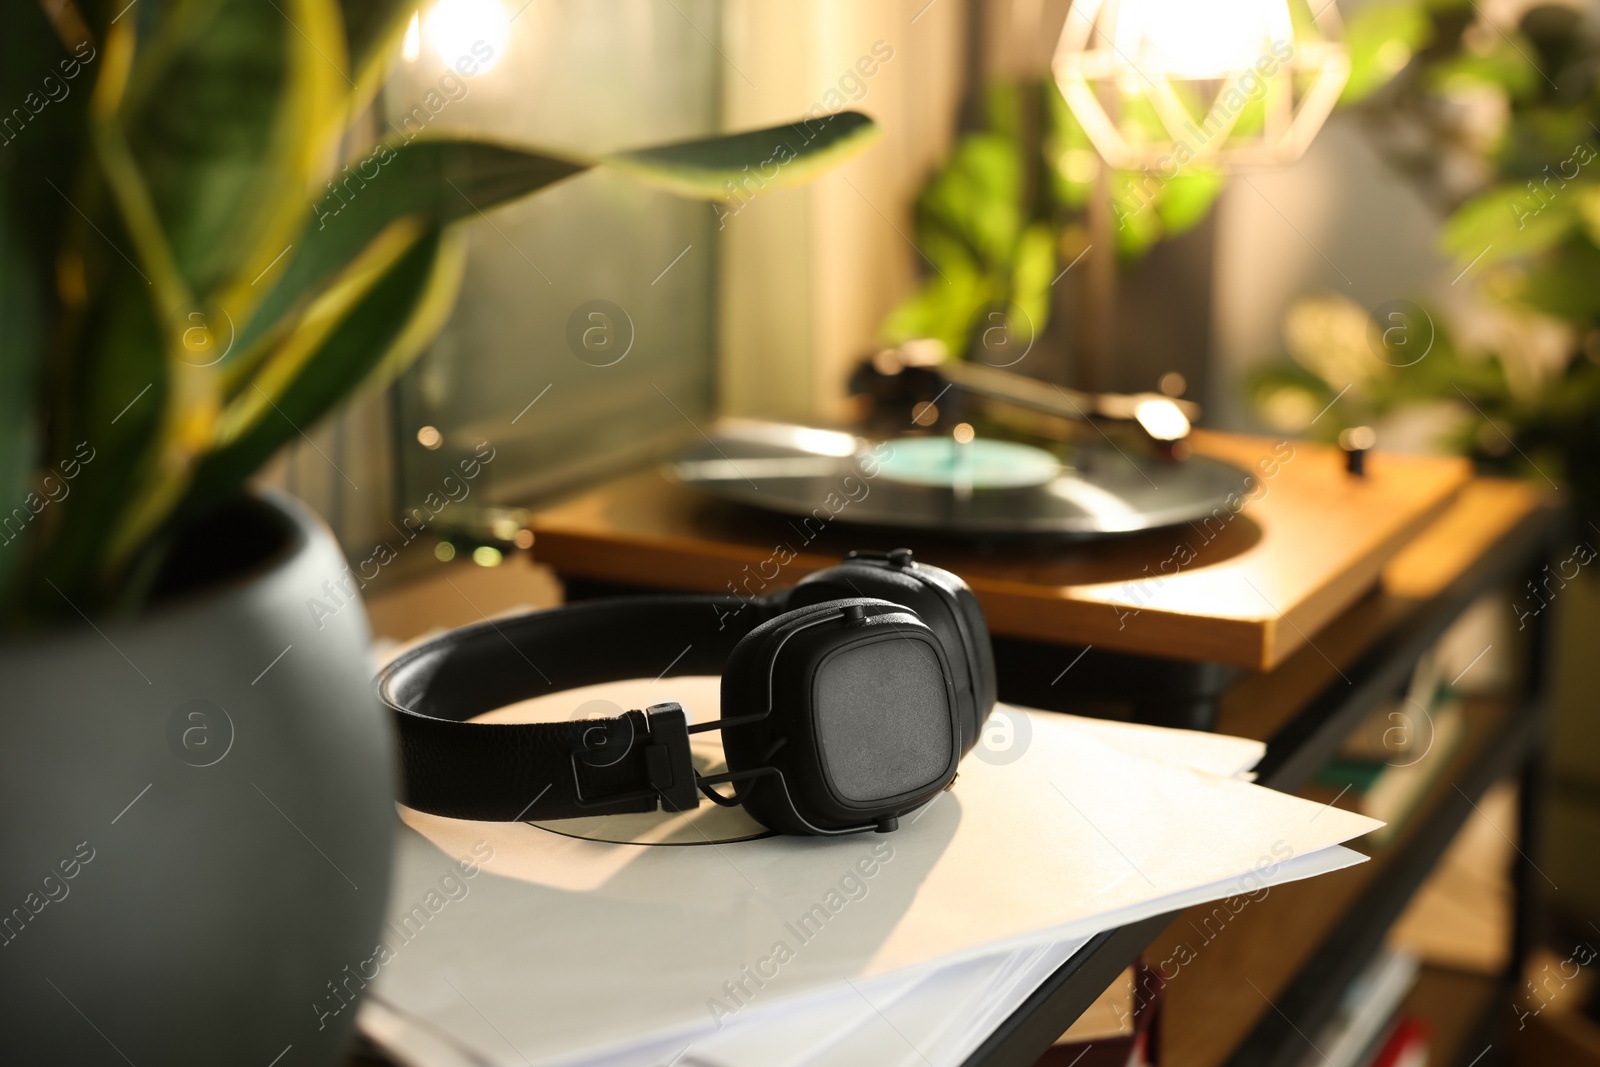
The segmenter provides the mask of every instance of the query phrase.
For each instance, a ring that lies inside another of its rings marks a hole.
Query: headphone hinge
[[[673,812],[692,810],[698,806],[699,796],[689,745],[686,716],[679,703],[662,703],[646,708],[650,741],[644,751],[646,771],[651,788],[659,795],[662,809]]]
[[[571,756],[575,800],[580,807],[632,811],[663,810],[677,812],[697,808],[699,797],[690,753],[685,712],[677,702],[652,705],[643,712],[630,711],[615,719],[598,720],[579,737]],[[641,755],[646,788],[618,794],[586,796],[580,766],[609,767],[618,764],[635,750]],[[649,807],[625,806],[648,801]]]

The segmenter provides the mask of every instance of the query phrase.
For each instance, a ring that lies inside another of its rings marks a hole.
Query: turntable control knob
[[[904,569],[914,566],[912,550],[905,548],[898,548],[888,552],[887,561],[890,566],[896,569]]]
[[[1343,430],[1339,435],[1338,442],[1345,455],[1345,462],[1347,473],[1356,477],[1364,477],[1366,473],[1366,462],[1368,453],[1376,443],[1376,435],[1373,429],[1367,426],[1356,426]]]

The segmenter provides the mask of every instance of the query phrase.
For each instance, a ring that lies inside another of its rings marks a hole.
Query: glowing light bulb
[[[1153,168],[1166,180],[1192,160],[1243,166],[1289,162],[1301,156],[1333,107],[1349,73],[1350,64],[1334,0],[1073,0],[1074,17],[1067,18],[1052,66],[1064,98],[1101,157],[1119,169]]]
[[[420,57],[420,13],[414,13],[408,24],[403,43],[403,58],[408,62],[414,62]]]
[[[439,0],[421,20],[421,31],[430,46],[447,65],[454,66],[464,57],[475,60],[479,70],[485,70],[494,65],[507,46],[510,34],[510,17],[500,0]]]
[[[1293,41],[1293,28],[1286,0],[1229,0],[1225,3],[1204,4],[1189,0],[1124,0],[1116,27],[1117,48],[1146,73],[1197,79],[1213,79],[1251,68],[1263,55],[1270,55],[1273,43],[1284,45]]]

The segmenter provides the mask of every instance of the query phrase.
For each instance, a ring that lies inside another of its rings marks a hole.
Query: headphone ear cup
[[[770,694],[770,716],[754,718],[769,710],[769,684],[780,642],[799,625],[817,617],[839,611],[837,599],[830,599],[792,607],[786,612],[757,626],[737,643],[724,666],[721,683],[721,715],[724,721],[752,717],[755,721],[726,723],[720,732],[728,771],[736,773],[770,766],[775,745],[782,743],[806,708],[804,696],[775,688]],[[738,788],[746,811],[769,828],[781,832],[804,832],[776,781],[764,776],[747,781]]]
[[[996,700],[996,673],[987,625],[977,601],[962,579],[944,569],[921,563],[911,566],[908,552],[902,566],[887,559],[854,558],[806,577],[788,592],[786,603],[791,607],[849,597],[873,597],[896,603],[918,615],[940,639],[955,675],[953,680],[962,711],[963,755],[975,745]]]
[[[767,709],[770,669],[777,642],[798,623],[840,610],[839,598],[829,598],[816,603],[797,605],[791,603],[785,612],[760,624],[739,640],[730,654],[722,672],[721,691],[721,714],[723,719],[736,719],[760,714]],[[741,727],[736,725],[723,730],[725,744],[730,734],[739,735]],[[733,757],[730,753],[729,770],[739,770],[733,764]]]
[[[915,610],[923,594],[923,584],[916,577],[864,560],[848,560],[844,563],[810,574],[788,591],[786,603],[789,609],[843,599],[865,597],[887,600]]]

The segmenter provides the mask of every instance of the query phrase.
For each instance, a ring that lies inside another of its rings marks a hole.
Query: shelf
[[[1163,1013],[1163,1063],[1178,1067],[1297,1065],[1308,1046],[1295,1028],[1314,1033],[1331,1015],[1339,993],[1366,962],[1493,780],[1524,768],[1542,727],[1536,666],[1517,705],[1474,700],[1466,706],[1467,737],[1395,843],[1364,865],[1276,888],[1232,918],[1222,936],[1203,934],[1208,907],[1154,921],[1144,959],[1154,967],[1168,959],[1185,938],[1205,943],[1173,976]],[[1557,526],[1547,502],[1517,483],[1479,479],[1451,512],[1392,560],[1376,592],[1355,604],[1274,671],[1245,675],[1222,695],[1218,731],[1269,740],[1261,771],[1262,784],[1292,792],[1308,781],[1370,710],[1408,678],[1417,658],[1479,595],[1530,570]],[[1111,956],[1093,971],[1078,958],[1049,980],[967,1063],[967,1067],[1027,1067],[1135,955],[1113,930],[1079,954]]]
[[[1279,736],[1317,697],[1337,687],[1352,695],[1345,680],[1362,659],[1377,650],[1393,653],[1395,642],[1412,631],[1429,629],[1418,625],[1431,604],[1444,601],[1432,615],[1448,625],[1458,611],[1491,586],[1506,579],[1520,580],[1526,561],[1555,535],[1547,502],[1526,484],[1479,478],[1464,490],[1455,505],[1387,564],[1375,590],[1313,636],[1314,643],[1302,647],[1274,671],[1244,675],[1221,695],[1217,732],[1263,739]],[[1414,658],[1400,657],[1408,673]]]
[[[1509,998],[1503,978],[1469,973],[1425,964],[1419,974],[1418,981],[1403,1003],[1400,1013],[1420,1017],[1428,1022],[1432,1030],[1429,1063],[1445,1067],[1464,1067],[1486,1050],[1478,1040],[1484,1019],[1497,1008],[1504,1011],[1504,1005],[1496,1004],[1496,999],[1503,995]]]
[[[1443,543],[1444,537],[1457,535],[1453,522],[1429,531],[1386,573],[1383,588],[1340,618],[1279,672],[1245,677],[1223,697],[1217,731],[1267,739],[1270,749],[1257,770],[1263,785],[1294,792],[1326,764],[1352,730],[1367,714],[1402,688],[1420,655],[1434,646],[1445,631],[1483,592],[1516,581],[1527,568],[1527,561],[1548,544],[1554,525],[1531,496],[1514,524],[1492,526],[1493,536],[1464,545]],[[1423,584],[1410,560],[1416,554],[1428,559],[1428,581]],[[1493,485],[1496,492],[1510,491],[1491,483],[1476,487],[1471,502]],[[1454,557],[1459,566],[1441,567],[1440,555]]]
[[[1494,781],[1518,768],[1540,736],[1542,720],[1534,709],[1519,705],[1515,710],[1475,700],[1464,705],[1468,736],[1466,742],[1443,771],[1402,836],[1344,880],[1333,876],[1307,884],[1308,894],[1348,892],[1347,905],[1318,922],[1302,910],[1298,929],[1321,925],[1326,934],[1295,952],[1288,938],[1277,943],[1274,960],[1254,977],[1261,1003],[1254,1026],[1228,1061],[1238,1067],[1286,1067],[1299,1062],[1307,1047],[1304,1034],[1315,1033],[1334,1013],[1340,993],[1363,967],[1470,814],[1474,804]],[[1180,998],[1169,997],[1168,1025],[1180,1014],[1170,1009]],[[1290,957],[1298,957],[1293,967],[1283,966]]]
[[[1454,786],[1458,783],[1474,800],[1525,743],[1526,722],[1495,702],[1473,701],[1464,706],[1467,735],[1397,840],[1367,863],[1313,879],[1279,886],[1233,915],[1208,905],[1182,912],[1145,952],[1146,962],[1171,976],[1163,1009],[1164,1063],[1170,1067],[1216,1067],[1230,1061],[1241,1064],[1298,1062],[1288,1052],[1304,1053],[1309,1046],[1293,1027],[1312,1035],[1330,1015],[1339,991],[1369,957],[1394,919],[1472,809]]]
[[[1467,734],[1399,837],[1365,864],[1313,879],[1278,886],[1234,915],[1211,904],[1102,935],[1073,960],[1071,974],[1057,973],[1014,1017],[1038,1035],[1023,1034],[1022,1026],[997,1032],[967,1063],[1024,1067],[1058,1033],[1137,955],[1142,944],[1146,962],[1168,977],[1161,1024],[1164,1067],[1205,1067],[1297,1064],[1309,1047],[1301,1033],[1313,1033],[1330,1017],[1341,991],[1367,960],[1462,826],[1482,792],[1524,758],[1537,733],[1538,717],[1500,702],[1474,699],[1463,706]]]

